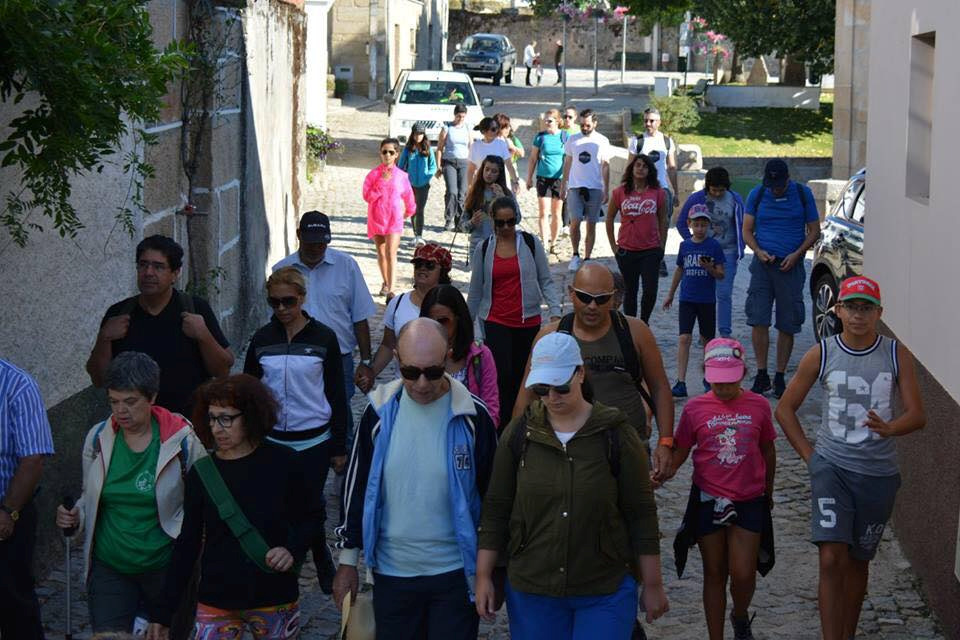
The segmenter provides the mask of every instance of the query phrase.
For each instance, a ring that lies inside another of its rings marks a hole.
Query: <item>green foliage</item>
[[[639,21],[641,30],[649,30],[657,21],[666,24],[677,24],[683,21],[685,12],[691,8],[693,0],[629,0],[625,1],[583,0],[531,0],[531,5],[536,15],[543,17],[570,14],[569,8],[576,8],[582,11],[600,5],[606,5],[610,12],[618,5],[629,7],[629,15],[636,17]]]
[[[835,22],[835,0],[695,0],[695,11],[709,22],[711,28],[727,35],[734,41],[740,55],[755,57],[776,52],[780,56],[789,55],[810,65],[815,73],[831,73],[833,66]]]
[[[313,125],[308,125],[306,129],[307,145],[307,152],[309,157],[318,160],[324,160],[329,153],[333,151],[338,151],[342,149],[343,145],[329,134],[329,132]]]
[[[339,99],[343,97],[347,94],[349,86],[348,80],[342,78],[338,78],[334,80],[334,97]]]
[[[655,97],[650,100],[649,105],[659,110],[661,118],[661,128],[668,133],[672,133],[682,129],[690,129],[696,127],[700,122],[700,116],[696,103],[691,97],[680,95]]]
[[[21,169],[21,190],[5,193],[0,222],[19,246],[26,244],[30,231],[44,229],[31,215],[36,210],[52,220],[53,227],[64,237],[73,237],[84,225],[70,201],[72,177],[90,171],[101,171],[127,136],[132,136],[135,148],[153,141],[143,130],[143,123],[157,120],[168,84],[185,65],[182,47],[173,43],[160,53],[153,45],[151,28],[144,0],[0,0],[0,101],[26,107],[7,125],[13,130],[0,144],[1,166]],[[143,182],[152,172],[140,159],[142,154],[134,151],[121,158],[122,168],[131,174],[130,190],[116,217],[122,226],[132,231],[133,208],[142,210]]]

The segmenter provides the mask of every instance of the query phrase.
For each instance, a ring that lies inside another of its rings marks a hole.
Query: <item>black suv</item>
[[[812,299],[812,317],[815,336],[817,340],[841,332],[841,325],[834,308],[840,282],[849,277],[863,274],[863,244],[866,201],[866,170],[862,169],[853,175],[845,186],[841,197],[821,225],[821,235],[814,248],[813,266],[810,278],[810,291]]]
[[[507,83],[512,83],[514,70],[517,60],[517,51],[506,36],[497,34],[477,33],[467,37],[461,45],[457,45],[457,51],[451,59],[453,70],[466,73],[472,77],[488,77],[492,79],[494,85],[499,85],[504,78]]]

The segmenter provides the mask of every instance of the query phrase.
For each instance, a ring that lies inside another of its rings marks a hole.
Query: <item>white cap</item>
[[[576,368],[583,364],[579,344],[569,333],[555,332],[543,336],[534,346],[531,357],[531,366],[525,386],[529,388],[537,384],[544,384],[554,386],[565,384],[571,379]]]

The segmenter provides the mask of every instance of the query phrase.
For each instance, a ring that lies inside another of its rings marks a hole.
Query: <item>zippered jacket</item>
[[[705,188],[690,195],[683,205],[677,219],[676,228],[684,239],[690,239],[692,235],[688,225],[688,216],[691,207],[697,204],[704,204],[707,199],[707,190]],[[743,221],[745,206],[743,200],[737,192],[730,190],[732,196],[734,201],[734,209],[735,223],[738,246],[738,258],[743,258],[745,250],[745,241],[742,233]]]
[[[377,569],[377,545],[384,507],[382,481],[385,461],[404,384],[401,379],[380,386],[370,394],[371,401],[360,420],[347,472],[342,501],[343,522],[336,530],[340,564],[356,566],[362,548],[367,568]],[[451,396],[450,409],[447,419],[447,458],[449,491],[457,541],[463,562],[466,584],[472,600],[476,573],[477,533],[483,496],[486,491],[496,447],[496,430],[484,404],[460,383],[447,375]],[[418,502],[414,495],[405,508],[429,511],[433,506]]]
[[[485,497],[479,535],[479,548],[498,551],[500,560],[506,560],[511,587],[523,592],[554,597],[593,596],[615,593],[628,571],[637,575],[639,556],[660,554],[659,532],[646,452],[635,429],[620,410],[596,402],[588,419],[565,446],[561,443],[548,421],[542,400],[527,407],[525,425],[519,416],[506,427],[497,450],[490,485]],[[609,459],[610,439],[605,432],[610,429],[619,430],[619,472],[616,477]],[[522,426],[526,429],[525,444],[516,452],[510,443],[514,432]]]

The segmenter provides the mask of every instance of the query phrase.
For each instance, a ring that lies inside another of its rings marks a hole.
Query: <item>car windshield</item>
[[[501,47],[499,39],[491,38],[482,38],[470,36],[463,43],[462,49],[466,51],[491,52],[499,51]]]
[[[412,80],[405,83],[399,102],[405,104],[429,104],[461,102],[468,106],[476,105],[475,95],[467,82],[436,80]]]

